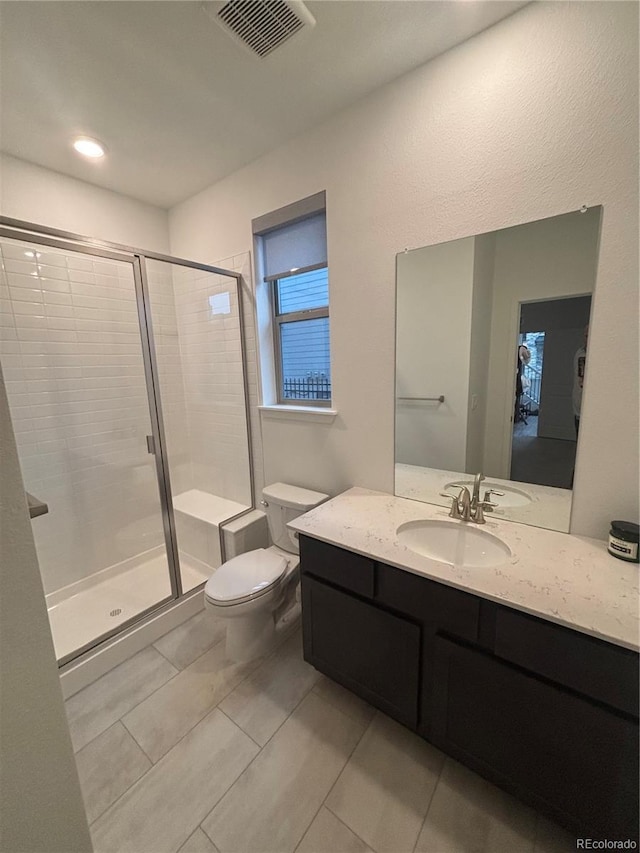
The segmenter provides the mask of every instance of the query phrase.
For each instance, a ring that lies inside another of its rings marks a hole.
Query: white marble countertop
[[[625,562],[608,554],[605,542],[505,521],[491,520],[479,528],[497,536],[510,547],[512,556],[501,565],[489,568],[465,568],[440,562],[417,554],[399,542],[395,529],[405,522],[422,519],[442,519],[454,524],[465,523],[449,520],[447,509],[357,487],[345,492],[289,523],[289,527],[299,532],[409,571],[633,650],[639,650],[639,564]]]
[[[497,519],[503,518],[522,523],[565,532],[569,530],[572,499],[572,491],[553,487],[505,480],[488,476],[482,484],[481,491],[483,495],[488,483],[523,492],[530,498],[530,502],[520,506],[507,506],[494,508],[492,516]],[[429,468],[401,463],[395,463],[395,493],[399,496],[443,506],[447,506],[447,499],[440,496],[446,485],[454,482],[473,481],[473,475],[439,469]],[[498,503],[501,498],[494,498]]]

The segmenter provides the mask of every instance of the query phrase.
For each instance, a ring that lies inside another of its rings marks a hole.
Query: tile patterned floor
[[[203,611],[66,701],[67,710],[95,853],[294,853],[529,853],[567,853],[575,848],[575,840],[558,827],[449,758],[395,722],[323,676],[303,661],[299,630],[285,639],[269,657],[243,665],[230,663],[224,655],[224,632],[211,614]]]

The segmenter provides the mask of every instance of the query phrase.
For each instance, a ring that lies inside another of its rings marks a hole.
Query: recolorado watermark
[[[602,839],[580,838],[576,838],[576,848],[587,850],[613,850],[617,849],[628,850],[633,850],[637,849],[637,843],[634,839],[616,840]]]

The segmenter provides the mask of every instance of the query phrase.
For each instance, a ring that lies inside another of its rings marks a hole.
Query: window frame
[[[277,312],[277,286],[271,282],[280,280],[291,274],[298,274],[315,269],[326,269],[328,274],[330,265],[326,235],[327,202],[325,189],[311,195],[254,218],[251,222],[254,249],[253,264],[255,276],[255,312],[258,364],[258,376],[262,408],[282,412],[299,410],[320,416],[333,412],[333,385],[331,385],[330,398],[326,400],[317,400],[284,398],[282,367],[282,349],[280,329],[284,322],[295,320],[293,313],[281,315]],[[322,214],[324,221],[325,237],[323,262],[313,266],[301,266],[293,273],[289,273],[287,263],[284,270],[270,269],[268,276],[265,246],[271,232],[290,226],[317,215]],[[297,319],[306,320],[315,319],[310,312],[318,310],[326,317],[330,328],[330,294],[329,306],[321,309],[311,309],[307,312],[301,312]],[[330,349],[329,358],[329,377],[333,368]]]
[[[320,407],[331,407],[332,397],[325,399],[311,399],[289,398],[284,396],[284,380],[282,364],[282,351],[281,330],[282,326],[288,323],[324,318],[330,321],[329,305],[321,307],[288,312],[279,312],[278,282],[287,278],[318,270],[328,270],[328,263],[324,262],[263,278],[270,288],[271,317],[272,321],[277,405]]]

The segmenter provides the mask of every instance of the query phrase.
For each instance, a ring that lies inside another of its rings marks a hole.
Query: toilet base
[[[276,634],[273,613],[270,609],[266,613],[260,612],[247,615],[240,618],[228,620],[226,638],[226,655],[229,660],[240,663],[244,663],[264,655],[270,651],[276,640]]]
[[[300,603],[294,601],[294,602],[282,615],[278,615],[278,620],[275,626],[276,634],[280,637],[297,626],[301,619],[302,609]]]

